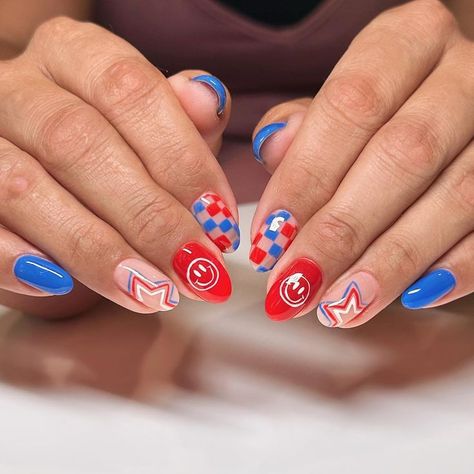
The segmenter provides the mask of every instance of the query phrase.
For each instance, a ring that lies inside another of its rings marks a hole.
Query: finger
[[[169,83],[179,100],[182,107],[210,148],[214,155],[218,154],[222,141],[222,135],[227,125],[231,111],[231,97],[229,92],[223,83],[217,78],[202,70],[185,70],[168,78]]]
[[[440,65],[385,126],[371,140],[346,176],[332,199],[311,218],[293,244],[291,249],[280,262],[283,267],[310,248],[311,257],[324,271],[326,285],[330,285],[339,275],[353,264],[374,240],[396,220],[428,187],[438,175],[468,143],[474,134],[474,109],[469,105],[474,96],[469,86],[471,79],[452,66],[451,55],[447,55]],[[471,56],[472,45],[466,48],[464,42],[451,53],[458,58],[464,58],[463,63],[468,66]],[[309,302],[302,312],[312,310]],[[441,116],[436,110],[445,110]],[[437,99],[433,108],[433,98]]]
[[[310,98],[303,98],[277,105],[268,111],[262,118],[256,127],[253,136],[253,153],[256,160],[260,163],[272,174],[281,162],[301,125],[311,102]]]
[[[252,227],[253,236],[265,232],[267,216],[275,209],[285,209],[300,227],[331,198],[345,175],[371,138],[383,124],[387,122],[439,62],[454,31],[454,23],[450,14],[431,2],[413,2],[382,14],[360,33],[351,45],[315,98],[298,133],[289,149],[285,158],[271,179],[259,204]],[[404,29],[395,27],[404,21]],[[262,231],[256,232],[262,224]]]
[[[219,240],[214,240],[221,250],[231,252],[237,248],[239,241],[237,229],[237,209],[235,199],[223,171],[207,145],[183,110],[169,83],[160,72],[127,42],[94,24],[78,23],[66,18],[52,20],[39,29],[32,41],[27,57],[39,61],[39,67],[47,70],[56,83],[80,97],[101,112],[133,149],[156,182],[190,210],[199,202],[207,207],[206,193],[218,196],[220,209],[227,208],[232,216],[232,220],[219,211],[217,220],[208,215],[202,224],[209,219],[219,225],[225,221],[225,231],[218,232]],[[216,236],[211,232],[208,236],[212,239]]]
[[[410,284],[418,278],[436,261],[458,242],[474,230],[473,210],[474,206],[474,144],[471,144],[460,156],[452,167],[448,168],[433,185],[393,226],[371,245],[358,262],[345,273],[322,297],[317,311],[319,320],[327,326],[352,327],[362,324],[373,317],[402,293]]]
[[[0,222],[14,233],[21,236],[41,251],[50,256],[66,271],[92,290],[133,311],[147,313],[172,309],[178,302],[179,297],[175,285],[162,273],[135,252],[115,230],[92,214],[45,172],[33,158],[4,140],[0,140],[0,162],[1,166],[0,183]],[[17,273],[25,283],[33,272],[32,267],[39,264],[30,256],[28,262],[20,258],[16,262]],[[66,275],[51,264],[43,262],[41,272],[57,272],[66,283],[64,288],[70,286]]]
[[[0,288],[14,293],[38,297],[54,295],[64,295],[70,293],[74,286],[72,278],[68,272],[55,263],[32,245],[6,229],[0,227]]]
[[[471,233],[439,259],[424,276],[412,284],[403,292],[401,301],[404,306],[409,309],[420,309],[440,306],[460,298],[474,292],[474,267],[472,263],[474,255],[474,233]]]

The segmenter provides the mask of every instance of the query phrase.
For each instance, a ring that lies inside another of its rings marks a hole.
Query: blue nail
[[[225,88],[223,84],[219,79],[214,76],[210,75],[200,75],[193,78],[192,80],[198,82],[205,84],[211,88],[216,93],[218,101],[217,115],[220,116],[222,115],[225,109],[227,100],[227,93]]]
[[[456,279],[452,272],[445,269],[439,269],[429,273],[417,281],[406,290],[402,295],[401,301],[404,307],[411,309],[420,309],[430,305],[450,293],[456,287]]]
[[[259,130],[255,137],[253,141],[253,153],[255,158],[259,163],[264,164],[264,161],[261,155],[261,149],[265,142],[269,138],[278,131],[285,127],[288,124],[284,122],[277,122],[268,125]]]
[[[25,255],[18,258],[14,265],[13,272],[17,279],[26,284],[32,287],[53,295],[63,295],[69,293],[73,288],[73,280],[69,273],[57,265],[46,259],[32,255]]]

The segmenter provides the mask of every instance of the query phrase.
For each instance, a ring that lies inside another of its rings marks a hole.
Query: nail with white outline
[[[227,101],[227,93],[225,88],[223,84],[217,77],[210,75],[203,74],[205,75],[199,75],[193,78],[192,77],[192,81],[201,83],[209,87],[216,95],[218,104],[217,107],[217,115],[220,117],[224,113]]]
[[[376,297],[379,292],[379,284],[373,276],[365,272],[358,272],[349,279],[335,285],[322,297],[317,309],[317,315],[320,322],[324,325],[330,327],[341,327],[361,317],[367,310]]]
[[[174,308],[179,302],[179,294],[177,289],[172,281],[156,268],[149,264],[140,260],[134,258],[130,258],[120,263],[117,267],[114,273],[114,278],[116,283],[120,288],[124,292],[132,298],[147,307],[156,311],[168,311]]]

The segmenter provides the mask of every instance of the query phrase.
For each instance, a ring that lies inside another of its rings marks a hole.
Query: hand
[[[254,242],[250,258],[259,271],[268,271],[280,259],[270,277],[265,309],[273,320],[283,320],[307,313],[316,307],[319,320],[326,326],[354,327],[372,318],[404,291],[402,301],[409,309],[440,305],[474,291],[474,142],[474,45],[462,36],[451,13],[437,0],[419,0],[382,13],[357,36],[314,99],[281,104],[266,114],[257,128],[254,144],[256,156],[273,175],[258,206],[252,229]]]
[[[72,290],[74,278],[95,292],[131,310],[143,313],[172,309],[178,302],[178,290],[192,298],[218,302],[228,299],[232,288],[219,249],[226,252],[236,250],[239,241],[236,204],[226,179],[212,152],[217,150],[230,113],[228,93],[220,81],[199,71],[186,71],[167,79],[128,43],[96,25],[60,18],[46,22],[38,29],[25,52],[13,60],[0,63],[0,260],[0,287],[10,292],[33,296],[65,294]]]

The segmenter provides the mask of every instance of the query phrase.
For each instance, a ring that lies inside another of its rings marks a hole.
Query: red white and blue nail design
[[[265,164],[262,154],[262,147],[267,141],[271,137],[286,126],[288,124],[285,122],[276,122],[265,126],[257,132],[253,141],[253,154],[256,160],[261,164]]]
[[[217,107],[217,115],[220,117],[224,113],[227,101],[227,93],[225,88],[223,84],[219,79],[214,76],[210,75],[198,75],[192,79],[192,81],[199,82],[209,87],[216,95],[218,104]]]
[[[239,227],[228,208],[223,201],[217,194],[208,192],[200,196],[192,205],[192,213],[207,235],[222,252],[229,253],[234,252],[239,247],[240,241],[240,231]]]
[[[135,258],[131,258],[122,262],[116,269],[114,274],[114,278],[118,286],[127,294],[140,303],[147,307],[156,311],[168,311],[174,308],[179,302],[179,294],[177,289],[172,281],[157,269],[149,264]]]
[[[257,234],[253,240],[249,258],[253,266],[257,272],[265,272],[269,271],[274,267],[278,260],[288,248],[296,236],[298,229],[297,221],[289,211],[283,210],[276,210],[269,215]]]
[[[373,276],[368,273],[362,272],[358,272],[348,280],[342,280],[342,282],[336,285],[323,296],[317,310],[317,314],[318,318],[323,325],[330,327],[341,327],[363,316],[375,299],[379,291],[379,285]]]

